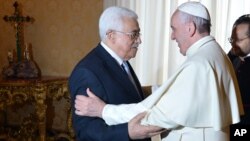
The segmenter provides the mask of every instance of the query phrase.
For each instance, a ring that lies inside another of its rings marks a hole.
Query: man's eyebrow
[[[140,29],[136,29],[131,32],[140,32]]]

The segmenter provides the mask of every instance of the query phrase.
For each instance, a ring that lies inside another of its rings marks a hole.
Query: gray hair
[[[211,21],[200,17],[191,15],[183,12],[181,11],[179,11],[180,15],[180,18],[181,16],[183,22],[193,22],[197,28],[197,29],[200,34],[206,32],[210,34],[211,30]]]
[[[108,8],[107,8],[102,14],[99,20],[99,35],[102,41],[103,40],[106,38],[106,35],[109,30],[122,30],[124,25],[123,20],[124,17],[128,17],[137,20],[138,18],[137,14],[133,11],[129,9],[123,7],[113,6]]]

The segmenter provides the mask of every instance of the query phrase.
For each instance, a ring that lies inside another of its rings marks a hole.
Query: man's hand
[[[134,140],[135,139],[143,139],[151,137],[159,134],[163,132],[164,130],[165,132],[165,129],[155,126],[148,126],[142,125],[140,124],[142,119],[145,117],[146,113],[147,112],[144,112],[139,114],[129,121],[128,126],[129,137]]]
[[[81,95],[77,95],[75,101],[75,113],[78,115],[84,116],[97,117],[102,117],[102,111],[104,107],[106,104],[93,93],[88,89],[86,91],[88,96]]]

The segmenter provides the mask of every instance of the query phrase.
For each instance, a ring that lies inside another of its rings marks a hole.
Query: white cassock
[[[213,37],[207,36],[194,43],[187,51],[187,59],[171,78],[169,79],[158,89],[142,102],[136,104],[106,105],[103,111],[103,118],[107,124],[112,125],[127,122],[140,112],[148,111],[147,116],[142,120],[142,124],[147,125],[156,125],[170,130],[169,134],[161,140],[165,141],[229,141],[229,124],[240,122],[240,114],[243,114],[241,99],[235,75],[234,70],[227,56]]]

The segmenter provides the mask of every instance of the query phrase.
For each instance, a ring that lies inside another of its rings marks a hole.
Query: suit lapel
[[[115,59],[99,44],[97,48],[97,51],[100,57],[103,58],[103,66],[105,69],[106,70],[110,71],[110,74],[113,74],[113,78],[115,78],[118,83],[126,90],[127,90],[128,94],[131,92],[133,92],[137,93],[137,91],[133,84],[132,83],[129,79],[127,75],[127,74],[124,73],[121,67]],[[136,83],[136,85],[139,91],[139,93],[138,95],[142,98],[143,98],[143,94],[141,89],[140,84],[130,64],[129,63],[129,67],[131,71],[133,77]]]

